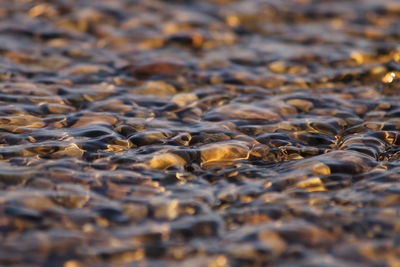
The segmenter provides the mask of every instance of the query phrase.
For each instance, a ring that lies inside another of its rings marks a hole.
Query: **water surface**
[[[400,223],[400,1],[346,0],[210,0],[204,1],[154,0],[42,1],[1,1],[0,11],[0,266],[199,266],[400,266]]]

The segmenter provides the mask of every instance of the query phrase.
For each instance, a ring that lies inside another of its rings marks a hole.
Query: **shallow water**
[[[0,266],[214,266],[400,266],[400,1],[346,0],[235,0],[181,1],[177,0],[39,1],[1,1],[0,15]]]

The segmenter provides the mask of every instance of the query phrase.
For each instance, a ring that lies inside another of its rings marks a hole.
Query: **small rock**
[[[207,114],[209,116],[216,117],[216,118],[220,117],[220,120],[229,119],[257,120],[276,121],[280,119],[279,115],[273,111],[269,109],[247,104],[228,104],[216,109],[214,112]]]
[[[111,69],[104,66],[94,65],[84,64],[79,65],[73,66],[64,71],[64,74],[69,75],[78,75],[95,73],[102,72],[112,72],[112,70]]]
[[[168,95],[175,94],[176,92],[176,88],[170,84],[163,81],[148,81],[141,86],[136,88],[132,91],[133,94],[144,95],[156,95],[154,96],[161,95]]]
[[[134,145],[139,146],[143,146],[155,144],[165,144],[167,137],[168,139],[171,135],[172,134],[166,131],[159,131],[153,130],[155,131],[148,131],[140,132],[129,137],[129,141],[133,143]]]
[[[99,114],[93,113],[87,113],[89,114],[85,114],[79,118],[79,119],[72,127],[74,128],[86,126],[96,124],[104,124],[111,125],[116,123],[117,122],[117,118],[111,115],[98,113]]]
[[[201,158],[201,162],[204,163],[218,161],[233,161],[237,160],[246,159],[249,157],[250,149],[247,143],[241,142],[226,142],[224,143],[220,143],[205,145],[200,148]]]
[[[160,169],[166,169],[173,166],[183,166],[187,163],[186,162],[183,158],[173,153],[167,153],[163,154],[160,154],[156,155],[151,159],[150,163],[150,167]]]
[[[154,200],[152,204],[153,208],[153,216],[158,219],[160,219],[173,220],[177,218],[179,214],[179,208],[178,210],[179,202],[176,200],[156,199],[158,200]]]
[[[178,62],[170,61],[155,61],[157,62],[153,62],[145,64],[140,65],[133,68],[132,74],[137,77],[142,78],[147,78],[152,76],[175,77],[179,75],[185,69],[184,65]]]
[[[287,101],[287,104],[291,105],[299,109],[304,112],[308,111],[313,107],[313,103],[309,101],[301,99],[291,99]]]
[[[70,184],[62,184],[57,186],[57,192],[54,199],[57,203],[67,208],[81,208],[89,201],[90,197],[89,191],[85,189],[78,185]]]
[[[180,107],[183,107],[188,105],[198,100],[198,98],[195,94],[191,93],[179,93],[181,94],[177,94],[172,97],[171,102],[175,103],[176,104]]]

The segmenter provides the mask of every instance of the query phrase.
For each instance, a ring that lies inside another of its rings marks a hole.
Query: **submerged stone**
[[[150,167],[160,169],[166,169],[173,166],[183,166],[186,162],[183,158],[173,153],[168,152],[162,154],[156,155],[151,159],[150,163]]]
[[[250,149],[248,144],[243,142],[236,142],[222,142],[213,144],[205,145],[200,147],[201,162],[204,163],[216,161],[234,161],[243,159],[247,159],[249,157]]]

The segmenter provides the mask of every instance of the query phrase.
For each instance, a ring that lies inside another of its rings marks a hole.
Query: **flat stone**
[[[173,77],[177,76],[185,69],[185,65],[182,64],[178,62],[164,60],[166,61],[156,61],[140,65],[133,67],[132,74],[140,78],[145,77],[156,76]]]
[[[173,166],[182,166],[186,164],[186,161],[181,157],[176,154],[167,152],[168,153],[164,153],[156,155],[151,159],[149,165],[153,168],[162,169],[166,169]]]
[[[214,110],[211,114],[209,112],[208,116],[213,115],[217,118],[220,116],[220,120],[227,119],[232,119],[253,120],[257,120],[276,121],[280,119],[280,116],[275,112],[270,109],[266,108],[258,107],[253,105],[247,104],[240,104],[237,103],[225,105]]]
[[[202,146],[199,148],[201,157],[201,162],[204,163],[218,161],[234,161],[238,160],[247,159],[250,153],[250,149],[248,144],[243,142],[237,142],[233,141],[231,142],[227,142],[214,143],[212,144]]]

